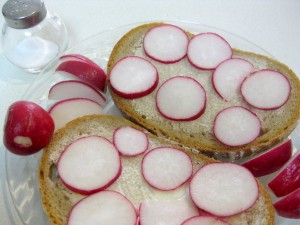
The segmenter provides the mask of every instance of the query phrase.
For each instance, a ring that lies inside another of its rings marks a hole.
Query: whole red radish
[[[6,148],[10,151],[15,154],[22,155],[29,155],[37,152],[46,146],[50,142],[52,135],[54,131],[54,123],[51,117],[48,112],[34,102],[26,101],[17,101],[10,106],[7,112],[6,120],[4,126],[4,132],[3,141]]]

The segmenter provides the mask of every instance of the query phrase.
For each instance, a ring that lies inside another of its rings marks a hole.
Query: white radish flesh
[[[258,117],[254,113],[243,107],[238,106],[234,106],[225,109],[219,112],[216,117],[214,122],[213,131],[216,138],[221,142],[226,145],[231,146],[239,146],[247,144],[251,142],[257,138],[260,134],[261,130],[261,123]]]
[[[224,61],[218,65],[212,75],[212,83],[215,90],[218,94],[222,98],[227,101],[238,95],[240,91],[240,86],[244,79],[248,76],[254,71],[254,66],[248,61],[243,59],[237,58],[233,58]]]
[[[115,145],[119,152],[123,155],[129,156],[133,156],[144,153],[148,148],[149,143],[147,135],[142,131],[132,127],[121,127],[117,129],[116,129],[113,135],[113,141]]]
[[[59,158],[57,166],[58,175],[64,184],[71,190],[81,194],[91,194],[104,189],[113,183],[119,176],[121,172],[121,161],[118,152],[113,144],[103,137],[97,136],[89,136],[87,137],[79,138],[68,146],[63,152]]]
[[[134,56],[130,56],[124,58],[117,62],[111,71],[109,79],[111,87],[117,94],[124,98],[129,98],[129,99],[142,97],[152,92],[156,87],[158,83],[158,74],[156,68],[148,61],[142,58]]]
[[[232,50],[230,45],[225,39],[218,35],[214,33],[202,33],[194,36],[190,41],[188,47],[187,55],[189,60],[191,64],[197,68],[202,69],[215,69],[219,63],[227,59],[231,58],[232,54]]]
[[[270,110],[279,108],[285,104],[289,97],[291,89],[289,81],[284,75],[276,71],[270,70],[262,70],[252,74],[244,80],[241,86],[241,92],[246,102],[252,106],[261,109]]]
[[[257,199],[259,194],[257,181],[251,173],[245,168],[239,165],[231,163],[211,163],[200,168],[193,177],[190,183],[190,194],[193,201],[200,209],[217,216],[225,217],[235,215],[243,212],[251,207]]]
[[[56,131],[61,128],[67,123],[74,119],[87,115],[98,114],[102,114],[102,110],[103,110],[102,106],[95,102],[91,100],[83,98],[76,98],[72,99],[69,99],[60,101],[54,104],[49,110],[49,112],[54,121],[55,125],[55,129]]]
[[[189,39],[186,33],[180,28],[176,26],[172,25],[160,25],[162,26],[157,26],[149,30],[145,35],[143,42],[145,53],[151,58],[160,62],[167,63],[173,63],[178,61],[182,59],[186,55]]]
[[[104,105],[106,100],[105,99],[103,95],[96,89],[92,86],[84,82],[76,80],[68,80],[66,81],[62,81],[52,86],[49,91],[48,98],[51,100],[64,100],[72,98],[86,98],[94,101],[101,105]]]
[[[69,215],[67,225],[81,225],[85,224],[92,225],[97,225],[101,224],[110,225],[114,225],[118,224],[123,225],[136,225],[137,220],[137,216],[136,211],[131,202],[124,196],[117,192],[111,191],[103,191],[98,193],[91,195],[79,201],[72,209]]]
[[[174,148],[164,147],[159,147],[148,152],[144,157],[142,163],[142,173],[144,178],[148,183],[151,186],[160,190],[172,190],[177,188],[187,182],[192,175],[193,169],[192,162],[190,158],[187,154],[180,150]]]
[[[206,93],[204,89],[199,82],[192,78],[188,77],[181,76],[177,76],[169,79],[164,82],[159,88],[156,95],[156,105],[159,112],[165,117],[171,120],[180,121],[188,121],[196,119],[202,115],[205,109],[206,103]]]
[[[187,220],[180,225],[230,225],[230,224],[218,218],[211,216],[196,216]]]
[[[199,215],[198,209],[195,206],[189,199],[183,199],[179,200],[171,200],[167,201],[161,200],[151,200],[143,202],[140,207],[140,225],[159,225],[157,224],[166,225],[179,225],[187,219],[195,216]]]

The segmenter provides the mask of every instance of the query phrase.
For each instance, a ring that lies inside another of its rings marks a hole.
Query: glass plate
[[[6,150],[6,172],[9,189],[15,208],[21,220],[24,225],[50,225],[47,217],[44,213],[41,205],[40,194],[38,188],[37,174],[41,152],[30,156],[23,157],[12,154]],[[106,66],[111,50],[121,36],[134,27],[144,23],[133,24],[127,25],[108,30],[95,35],[81,42],[77,45],[65,52],[65,54],[75,53],[84,55],[91,59],[106,70]],[[23,99],[29,100],[35,102],[43,107],[47,107],[47,98],[48,92],[51,86],[58,82],[57,76],[52,76],[59,63],[58,57],[50,63],[37,77],[25,93]],[[205,25],[187,22],[163,21],[165,22],[175,24],[192,33],[211,32],[215,32],[221,35],[230,43],[232,47],[265,55],[271,56],[268,52],[258,46],[239,36],[229,32]],[[105,113],[120,116],[121,115],[114,105],[112,101],[108,101],[104,109]],[[299,224],[299,220],[290,220],[276,217],[276,224],[285,225],[294,225]],[[297,128],[292,135],[294,143],[299,144],[299,140],[300,128]],[[268,178],[263,179],[264,183]]]

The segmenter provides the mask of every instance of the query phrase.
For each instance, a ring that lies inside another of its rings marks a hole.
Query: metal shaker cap
[[[46,17],[47,13],[43,0],[9,0],[3,5],[2,12],[2,13],[8,26],[17,29],[23,29],[32,27],[39,23]]]

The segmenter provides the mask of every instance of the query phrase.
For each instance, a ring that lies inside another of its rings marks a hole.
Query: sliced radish
[[[72,120],[82,116],[94,114],[102,114],[102,106],[95,102],[91,100],[83,98],[76,98],[72,99],[69,99],[60,101],[54,104],[49,110],[49,112],[54,121],[55,125],[55,130],[57,130],[63,127],[64,125]]]
[[[225,109],[219,112],[216,117],[214,122],[213,131],[216,138],[221,142],[226,145],[231,146],[239,146],[247,144],[256,139],[260,135],[261,129],[261,123],[258,117],[254,113],[243,107],[238,106],[234,106]]]
[[[243,81],[241,87],[241,92],[246,102],[252,106],[257,108],[266,110],[275,109],[279,108],[285,104],[289,97],[291,89],[289,81],[284,75],[276,71],[270,70],[264,69],[266,70],[261,70],[252,74]]]
[[[121,173],[121,161],[118,152],[113,144],[103,137],[97,136],[89,136],[87,137],[79,138],[67,147],[60,156],[57,165],[58,174],[63,183],[72,191],[82,194],[91,194],[104,189],[113,183],[118,178]]]
[[[249,170],[239,165],[231,163],[212,163],[206,165],[199,169],[193,177],[190,183],[190,194],[196,206],[205,211],[214,215],[223,217],[230,216],[240,213],[250,208],[254,204],[258,197],[259,192],[258,185],[256,180]]]
[[[144,157],[142,163],[142,172],[144,179],[153,187],[162,190],[172,190],[177,188],[185,183],[192,175],[193,169],[192,162],[190,158],[187,154],[180,150],[174,148],[164,147],[158,147],[148,152]]]
[[[188,46],[187,55],[189,60],[191,64],[197,68],[202,69],[213,69],[217,67],[217,65],[223,61],[232,57],[232,51],[231,47],[227,41],[223,38],[217,34],[213,33],[202,33],[194,36],[190,41]]]
[[[154,65],[153,65],[148,61],[140,57],[133,56],[129,56],[124,58],[117,62],[111,71],[109,80],[110,79],[111,88],[119,95],[124,98],[129,98],[129,99],[142,97],[147,95],[153,91],[156,87],[158,83],[158,73]]]
[[[254,71],[254,66],[248,61],[243,59],[237,58],[233,58],[224,61],[218,65],[212,75],[212,83],[215,90],[220,97],[227,101],[229,100],[238,94],[240,90],[240,86],[243,80]]]
[[[188,121],[196,119],[201,116],[204,112],[206,104],[206,93],[204,89],[199,82],[190,77],[178,76],[169,79],[164,82],[159,88],[156,95],[156,105],[159,112],[165,117],[171,120],[180,121]]]
[[[289,138],[289,140],[275,147],[264,153],[245,162],[242,165],[250,170],[254,176],[259,177],[267,175],[272,173],[278,170],[291,158],[292,154],[292,142]]]
[[[76,204],[73,207],[69,215],[67,224],[70,225],[83,225],[81,224],[96,225],[102,224],[109,225],[117,225],[115,224],[124,225],[136,225],[137,217],[136,211],[134,207],[130,201],[124,196],[117,192],[111,191],[104,191],[91,195],[81,200]]]
[[[298,189],[291,193],[285,197],[274,203],[274,207],[278,215],[279,215],[286,218],[300,219],[300,188],[298,188]]]
[[[142,202],[140,206],[140,225],[159,225],[157,224],[166,225],[179,225],[187,219],[200,214],[197,209],[193,203],[186,199],[181,200],[176,200],[162,201],[164,200],[156,201],[154,200]]]
[[[69,56],[64,58],[70,60],[65,60],[57,67],[56,71],[62,71],[67,72],[95,86],[101,90],[102,91],[104,91],[106,82],[106,75],[104,71],[97,64],[89,62],[89,61],[81,59],[77,57],[73,57],[71,60]]]
[[[149,30],[145,35],[143,42],[143,44],[146,55],[153,59],[163,63],[173,63],[178,61],[182,59],[186,55],[189,39],[185,31],[180,28],[176,26],[167,24],[168,25],[163,25],[157,26]]]
[[[67,61],[72,61],[70,60],[76,61],[76,60],[80,61],[84,61],[88,63],[93,65],[94,66],[98,67],[98,65],[93,61],[83,55],[77,54],[66,54],[68,55],[64,55],[60,57],[60,59],[62,62]]]
[[[218,218],[211,216],[197,216],[190,218],[182,223],[181,225],[230,225],[230,224]]]
[[[106,100],[105,99],[103,95],[96,89],[92,86],[84,82],[76,80],[65,80],[67,81],[62,81],[52,86],[49,91],[48,98],[51,100],[64,100],[72,98],[86,98],[94,101],[101,105],[104,105]]]
[[[133,156],[144,153],[148,148],[149,142],[147,135],[142,131],[132,127],[128,126],[129,127],[121,127],[115,130],[114,134],[113,135],[113,141],[115,145],[118,150],[122,155]]]
[[[269,183],[268,185],[277,197],[281,197],[286,195],[290,193],[299,188],[300,188],[300,152],[299,152],[291,159],[283,169],[283,170],[278,173]]]

